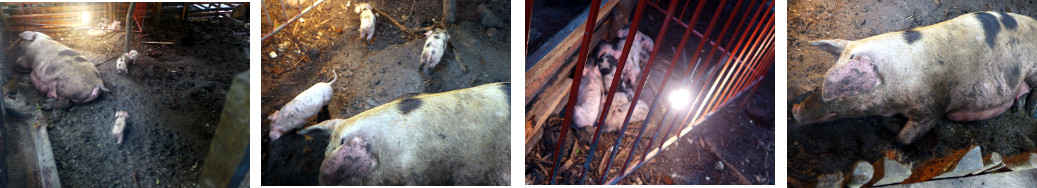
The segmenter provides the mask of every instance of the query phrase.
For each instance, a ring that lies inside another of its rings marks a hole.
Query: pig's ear
[[[808,42],[812,45],[837,56],[840,55],[845,48],[851,41],[846,40],[842,39],[831,39],[827,40],[819,40]]]
[[[344,119],[330,119],[317,124],[312,126],[307,127],[299,131],[298,130],[298,134],[308,134],[313,131],[316,131],[329,132],[335,129],[336,126],[342,121],[344,121]]]
[[[852,58],[846,62],[837,64],[828,71],[824,79],[823,88],[823,100],[826,101],[839,97],[856,95],[869,92],[875,89],[881,82],[879,72],[874,60],[867,55],[851,55]]]
[[[34,40],[37,32],[30,31],[26,31],[19,34],[19,36],[23,38],[23,40],[31,41]]]

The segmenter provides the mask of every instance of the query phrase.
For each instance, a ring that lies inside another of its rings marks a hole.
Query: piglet
[[[116,111],[115,116],[116,120],[112,130],[111,133],[116,139],[117,137],[117,144],[121,145],[122,139],[123,141],[123,136],[126,125],[126,123],[125,119],[129,116],[127,112],[123,111]]]
[[[425,36],[428,37],[423,48],[421,56],[421,60],[420,67],[423,72],[428,73],[437,65],[443,55],[445,51],[446,46],[450,36],[444,29],[436,28],[425,33]]]
[[[276,140],[286,132],[299,128],[305,123],[308,118],[318,113],[323,106],[327,105],[333,94],[333,90],[331,86],[337,79],[337,73],[333,70],[334,77],[332,81],[327,83],[318,83],[301,93],[289,102],[278,111],[276,111],[267,118],[271,121],[271,128],[269,135],[272,140]]]
[[[376,22],[376,16],[373,12],[372,13],[373,9],[370,4],[365,3],[361,3],[356,5],[355,10],[356,13],[360,13],[361,18],[360,19],[360,26],[358,30],[360,33],[360,38],[364,39],[367,38],[365,42],[369,45],[370,42],[375,30]]]
[[[118,59],[116,63],[116,68],[118,73],[126,73],[127,71],[127,64],[131,63],[135,63],[138,56],[138,51],[134,50],[129,51],[131,52],[125,53],[119,58]]]
[[[583,69],[583,76],[578,93],[579,97],[574,108],[573,123],[576,128],[581,128],[590,127],[597,119],[601,111],[601,101],[603,90],[602,80],[600,72],[596,66],[588,64],[588,66]]]

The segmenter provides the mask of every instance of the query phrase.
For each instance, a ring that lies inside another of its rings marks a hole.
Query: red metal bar
[[[618,60],[618,64],[614,71],[616,71],[612,81],[605,101],[602,105],[602,111],[599,115],[597,123],[599,125],[596,129],[592,144],[591,151],[595,149],[603,127],[601,123],[605,122],[609,110],[617,88],[629,54],[631,45],[636,37],[638,27],[644,11],[645,5],[647,1],[640,1],[635,11],[635,15],[628,31],[627,38],[624,43],[620,58]],[[602,180],[607,176],[607,171],[602,176]],[[624,125],[622,129],[626,130],[626,125]],[[588,158],[587,163],[592,159]],[[639,66],[635,62],[635,66]],[[610,162],[611,160],[613,157],[610,157]],[[621,139],[622,135],[618,138]],[[611,161],[609,165],[611,167]]]
[[[761,45],[760,53],[759,53],[751,58],[750,62],[754,62],[753,68],[749,75],[747,76],[749,79],[738,81],[735,86],[739,88],[744,87],[750,80],[754,80],[757,76],[760,71],[760,66],[761,62],[765,59],[764,56],[771,51],[773,51],[768,48],[773,48],[774,37],[773,33],[768,32],[769,35],[764,39],[764,43],[765,44]],[[773,29],[769,30],[773,32]]]
[[[754,33],[749,39],[747,45],[743,45],[737,58],[730,58],[723,68],[724,72],[721,76],[724,79],[718,79],[714,81],[714,85],[710,89],[704,101],[709,101],[707,107],[706,113],[714,111],[717,105],[723,102],[719,96],[721,94],[719,90],[723,90],[728,83],[733,69],[727,69],[732,64],[729,62],[735,62],[735,66],[741,64],[749,49],[753,44],[754,46],[759,39],[755,33],[760,33],[761,29],[766,28],[764,27],[758,27],[751,33]],[[700,118],[704,109],[699,109],[696,113],[695,118]],[[771,27],[769,22],[766,27]],[[763,24],[763,21],[759,22]]]
[[[650,74],[650,70],[647,70],[642,73],[641,77],[638,82],[639,84],[636,89],[635,94],[631,100],[630,107],[628,110],[624,120],[623,127],[621,131],[625,132],[630,119],[637,104],[636,102],[639,98],[644,85],[647,79],[648,74]],[[663,44],[662,40],[666,34],[667,29],[668,30],[671,19],[664,19],[664,23],[658,36],[655,44],[648,61],[649,63],[645,68],[650,69],[653,65],[658,52]],[[668,18],[672,17],[676,6],[677,0],[672,0],[668,8],[666,17]],[[632,147],[636,148],[640,141],[647,127],[648,126],[642,126],[639,132],[637,139]],[[628,158],[621,169],[625,169],[629,163],[632,155],[637,149],[632,149]],[[621,145],[622,138],[622,134],[617,140],[617,144],[613,146]],[[604,182],[607,172],[603,174],[601,181]],[[671,62],[670,68],[672,69],[676,63]],[[611,157],[609,163],[613,162]],[[618,74],[615,78],[619,78]]]
[[[717,106],[726,102],[726,97],[730,95],[731,90],[723,91],[728,88],[724,87],[731,84],[728,81],[735,72],[734,71],[740,70],[737,66],[744,64],[744,61],[740,61],[735,64],[736,67],[729,71],[728,72],[721,83],[716,97],[711,100],[711,108],[706,112],[711,112],[715,110]],[[747,48],[752,47],[758,47],[762,41],[762,38],[765,33],[761,31],[762,32],[755,32],[754,30],[755,35],[750,39],[751,43]],[[745,57],[751,54],[756,51],[755,48],[750,48],[752,49],[747,50],[745,54],[740,55],[739,57]],[[769,22],[764,28],[771,29],[773,22]],[[747,58],[739,60],[747,60]],[[770,16],[773,17],[773,14]]]
[[[535,0],[526,0],[525,5],[525,32],[524,41],[525,46],[528,46],[528,34],[530,25],[530,21],[532,8],[532,4]],[[526,48],[524,48],[524,54],[528,54],[528,52],[525,52]]]
[[[682,130],[686,128],[683,127],[689,125],[693,122],[697,122],[695,120],[699,118],[698,114],[702,109],[706,107],[706,103],[701,101],[705,101],[709,97],[703,94],[708,94],[705,87],[709,86],[707,81],[705,82],[701,82],[701,87],[699,87],[699,92],[695,96],[695,101],[700,101],[698,107],[695,107],[695,105],[691,106],[687,113],[684,117],[682,121]],[[753,17],[750,21],[750,27],[745,28],[741,33],[743,34],[736,40],[733,50],[729,59],[725,64],[727,67],[726,63],[730,63],[730,60],[736,59],[736,54],[740,52],[743,47],[746,43],[745,42],[748,38],[749,31],[752,27],[754,21],[757,29],[764,24],[756,19],[760,16],[759,10]],[[695,75],[701,75],[703,72],[697,70]],[[713,71],[717,71],[715,67]],[[694,117],[693,114],[697,114]]]
[[[562,149],[565,144],[565,140],[569,124],[570,126],[574,113],[573,111],[578,94],[579,87],[582,80],[582,74],[574,74],[573,82],[570,88],[570,95],[566,104],[565,115],[558,141],[559,141],[554,154],[555,159],[552,172],[550,174],[550,184],[555,184],[555,175],[558,170],[561,157],[560,154]],[[600,7],[600,0],[592,0],[588,16],[585,22],[586,27],[582,38],[579,56],[577,58],[576,73],[582,73],[585,66],[589,48],[590,40],[594,32],[597,14]]]
[[[666,19],[671,19],[677,24],[683,27],[687,28],[688,24],[679,20],[678,18],[674,17],[671,17]],[[663,9],[652,2],[649,1],[648,3],[661,12],[665,12]],[[700,38],[704,38],[702,33],[699,32],[695,30],[692,30],[693,34]],[[723,53],[727,53],[728,51],[724,48],[719,48],[719,50]],[[711,46],[712,45],[716,45],[714,41],[710,41]],[[683,17],[683,16],[684,15],[680,16]]]
[[[735,80],[731,81],[734,83],[729,83],[731,87],[721,87],[722,91],[726,89],[720,97],[721,101],[725,102],[731,99],[737,92],[742,90],[743,86],[739,83],[749,80],[746,72],[750,70],[750,68],[755,68],[759,63],[758,57],[761,56],[764,49],[768,44],[768,40],[764,39],[760,39],[753,44],[753,48],[749,51],[749,55],[742,64],[748,64],[735,69],[734,76]],[[767,36],[763,36],[770,32],[763,32],[758,35],[766,38],[770,40],[773,35]],[[772,28],[768,28],[764,31],[770,31]],[[725,84],[729,84],[726,81]]]

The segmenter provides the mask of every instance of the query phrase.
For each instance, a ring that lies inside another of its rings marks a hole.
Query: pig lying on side
[[[333,94],[333,90],[331,86],[337,79],[337,74],[333,69],[334,79],[327,83],[318,83],[304,91],[282,107],[280,110],[276,111],[267,118],[271,121],[269,135],[272,140],[276,140],[286,132],[299,128],[305,123],[307,119],[318,113],[323,106],[327,105]]]
[[[109,91],[104,86],[97,70],[92,63],[75,51],[55,41],[43,33],[32,31],[26,31],[19,34],[22,40],[19,45],[24,51],[23,56],[17,58],[17,62],[23,69],[31,69],[30,77],[35,88],[39,91],[46,94],[48,98],[53,98],[57,100],[55,107],[64,108],[71,106],[69,102],[84,103],[96,99],[104,91]]]
[[[444,29],[436,28],[425,33],[427,39],[424,45],[423,50],[421,56],[420,68],[423,72],[428,73],[438,64],[442,57],[445,52],[450,35]]]
[[[360,33],[360,38],[366,39],[366,43],[370,43],[372,36],[373,36],[376,24],[376,20],[375,15],[372,11],[373,9],[370,4],[364,3],[360,4],[357,4],[355,8],[355,12],[360,14],[361,18],[360,19],[360,25],[358,29]]]
[[[299,134],[306,134],[312,131],[331,132],[329,144],[325,152],[326,156],[320,169],[320,184],[325,185],[508,185],[510,176],[510,83],[492,83],[475,87],[433,94],[423,94],[395,100],[373,108],[347,119],[331,119],[301,130]]]
[[[963,15],[934,25],[883,34],[855,41],[841,40],[824,40],[810,43],[840,57],[826,74],[820,92],[815,92],[800,103],[793,105],[792,113],[798,123],[805,124],[829,121],[841,118],[849,118],[876,115],[889,116],[901,113],[909,119],[896,136],[900,144],[910,144],[933,127],[944,116],[953,121],[972,121],[989,119],[1001,114],[1023,95],[1031,91],[1037,83],[1037,22],[1032,18],[1017,14],[996,12],[976,12]],[[1030,95],[1030,103],[1037,102],[1037,95]]]

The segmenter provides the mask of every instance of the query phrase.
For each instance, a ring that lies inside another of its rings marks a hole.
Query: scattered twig
[[[460,55],[460,51],[456,49],[457,48],[453,46],[452,43],[448,43],[448,46],[450,46],[454,53],[454,55],[456,62],[458,62],[463,73],[467,73],[467,71],[466,67],[461,60]]]
[[[409,28],[401,24],[387,14],[377,9],[371,9],[373,10],[386,18],[401,30],[412,36],[418,36],[421,31],[431,30],[431,29],[437,27],[435,26],[445,27],[441,22],[428,26],[420,28]]]
[[[735,175],[735,176],[739,182],[738,183],[745,185],[751,185],[751,182],[746,179],[734,166],[726,161],[719,153],[712,149],[712,145],[706,142],[702,142],[708,151],[724,165],[725,169],[726,169],[730,172]]]
[[[148,44],[155,44],[172,45],[176,43],[172,42],[156,42],[146,41],[141,43]]]

